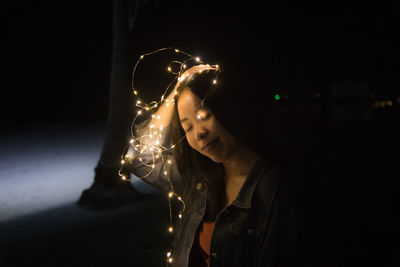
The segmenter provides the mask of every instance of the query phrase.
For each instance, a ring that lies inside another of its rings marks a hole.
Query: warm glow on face
[[[189,90],[184,90],[181,94],[178,100],[177,107],[179,118],[181,122],[181,125],[185,132],[187,141],[191,147],[200,153],[214,161],[220,163],[226,160],[234,150],[236,145],[236,141],[234,137],[225,130],[219,123],[210,109],[202,108],[202,100]]]

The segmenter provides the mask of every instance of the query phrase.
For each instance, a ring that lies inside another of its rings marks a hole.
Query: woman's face
[[[224,162],[233,153],[236,146],[236,139],[221,126],[214,116],[211,110],[205,107],[202,107],[202,101],[188,89],[182,91],[177,102],[177,107],[180,123],[186,134],[186,138],[190,146],[197,151],[215,162],[220,163]]]

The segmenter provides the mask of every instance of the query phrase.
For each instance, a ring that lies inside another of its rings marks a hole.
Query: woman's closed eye
[[[192,130],[192,126],[188,127],[185,129],[184,127],[184,131],[187,132],[191,131]]]
[[[211,117],[211,113],[207,113],[202,119],[202,120],[206,120],[210,118]]]
[[[212,115],[212,113],[210,112],[205,113],[203,110],[201,113],[197,115],[197,119],[204,121],[208,120]],[[188,124],[187,119],[183,119],[182,121],[185,122],[183,126],[183,123],[182,126],[183,130],[187,133],[191,131],[192,129],[192,125],[186,125]]]
[[[204,121],[205,120],[209,119],[211,116],[212,115],[211,112],[200,111],[197,116],[197,119],[200,119]]]

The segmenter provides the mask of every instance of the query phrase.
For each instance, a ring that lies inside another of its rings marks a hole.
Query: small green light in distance
[[[279,94],[275,94],[275,97],[274,95],[275,100],[278,100],[276,101],[280,100],[280,95]]]

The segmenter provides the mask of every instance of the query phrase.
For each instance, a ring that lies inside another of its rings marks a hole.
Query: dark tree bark
[[[95,176],[93,185],[82,193],[81,197],[78,203],[85,208],[98,209],[111,208],[134,201],[140,195],[130,183],[122,180],[118,173],[120,167],[121,155],[129,140],[131,117],[133,113],[132,96],[130,88],[131,81],[132,57],[130,46],[130,35],[129,31],[132,26],[132,17],[129,16],[132,12],[135,2],[131,0],[113,0],[113,40],[112,63],[110,82],[110,92],[109,111],[106,134],[101,155],[95,170]]]

